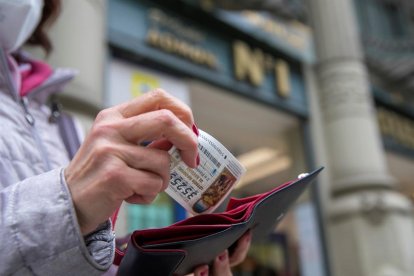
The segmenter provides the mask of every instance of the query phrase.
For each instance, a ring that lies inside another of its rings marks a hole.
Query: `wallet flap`
[[[304,177],[286,183],[277,187],[269,192],[240,200],[234,200],[225,213],[200,215],[190,218],[171,226],[159,229],[135,231],[131,238],[133,242],[126,252],[132,255],[137,254],[133,261],[132,256],[124,263],[125,257],[120,266],[129,265],[125,271],[143,271],[152,261],[159,269],[165,261],[167,269],[173,269],[171,273],[155,274],[150,275],[170,275],[174,272],[178,275],[184,275],[190,273],[199,265],[211,263],[218,254],[236,243],[239,238],[251,228],[254,240],[266,237],[272,231],[287,211],[315,178],[323,168],[321,168],[308,174]],[[215,224],[215,222],[226,222],[229,224]],[[200,233],[190,234],[192,230]]]
[[[189,240],[178,242],[169,243],[147,246],[144,248],[151,249],[167,250],[176,249],[180,249],[186,251],[186,256],[178,266],[175,272],[178,275],[185,275],[193,272],[196,267],[200,265],[209,264],[213,261],[215,257],[231,246],[235,241],[245,233],[247,224],[245,223],[230,225],[228,228],[222,231],[199,238],[193,240]]]
[[[130,240],[128,244],[127,250],[120,264],[117,276],[133,276],[137,275],[144,276],[168,276],[173,275],[174,272],[185,257],[187,253],[183,250],[175,249],[166,250],[146,249],[141,247]]]
[[[274,230],[276,226],[284,216],[289,209],[303,193],[309,185],[313,181],[323,168],[320,168],[306,175],[306,176],[284,184],[279,186],[267,193],[262,194],[263,196],[257,199],[257,201],[253,203],[253,209],[247,221],[249,229],[252,229],[253,241],[264,239]]]

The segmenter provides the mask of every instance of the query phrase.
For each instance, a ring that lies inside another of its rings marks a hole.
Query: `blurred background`
[[[268,238],[254,242],[245,262],[233,270],[236,276],[276,275],[293,276],[364,275],[373,276],[414,275],[414,107],[414,2],[410,0],[185,0],[167,1],[155,0],[65,0],[62,15],[50,31],[56,50],[46,59],[55,66],[76,68],[80,71],[75,82],[60,95],[64,107],[78,117],[87,132],[98,110],[138,96],[153,88],[161,87],[191,105],[198,126],[222,142],[247,167],[247,172],[232,194],[239,197],[265,192],[319,166],[326,166],[318,180],[296,204]],[[187,216],[186,212],[164,193],[150,206],[123,205],[117,227],[117,235],[122,236],[136,229],[166,226]],[[38,49],[28,48],[35,55],[44,58]]]

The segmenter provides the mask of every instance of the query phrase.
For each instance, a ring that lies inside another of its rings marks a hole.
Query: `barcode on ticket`
[[[221,163],[206,149],[203,145],[199,144],[198,146],[201,151],[206,155],[211,162],[219,168],[221,165]]]

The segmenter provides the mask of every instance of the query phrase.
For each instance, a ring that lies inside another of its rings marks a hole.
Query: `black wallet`
[[[126,250],[122,252],[118,250],[114,263],[119,265],[118,276],[132,275],[149,276],[184,275],[193,272],[197,266],[210,263],[222,252],[233,245],[246,231],[251,230],[253,240],[264,238],[275,229],[276,225],[298,198],[313,181],[323,168],[319,169],[281,185],[268,192],[244,198],[231,198],[224,213],[203,214],[191,217],[167,227],[155,229],[137,230],[131,234]]]

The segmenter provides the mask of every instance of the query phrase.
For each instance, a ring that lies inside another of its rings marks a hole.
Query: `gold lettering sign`
[[[245,11],[240,14],[248,21],[248,22],[271,35],[277,37],[286,42],[295,48],[299,50],[304,50],[308,46],[308,42],[310,39],[310,29],[305,25],[301,23],[297,22],[288,22],[278,21],[274,19],[267,18],[259,13],[251,11]]]
[[[252,51],[246,43],[237,40],[234,44],[234,51],[235,71],[235,75],[238,80],[243,80],[248,79],[253,85],[258,86],[262,84],[265,75],[264,68],[264,55],[262,51],[258,49]]]
[[[155,8],[149,10],[148,16],[151,26],[159,26],[172,33],[179,34],[181,37],[194,42],[198,42],[205,41],[205,35],[201,32],[193,28],[178,18],[171,16],[163,11]]]
[[[273,71],[275,80],[276,88],[278,95],[285,98],[289,96],[291,91],[290,82],[290,71],[289,64],[285,61],[281,59],[277,59],[257,48],[251,49],[245,42],[239,41],[235,41],[233,45],[234,68],[236,80],[247,81],[258,87],[262,85],[268,71]]]
[[[383,135],[391,138],[399,144],[405,146],[409,148],[414,149],[414,121],[407,118],[395,112],[386,109],[378,106],[377,111],[377,116],[379,124],[380,130]]]
[[[197,64],[209,67],[209,68],[216,69],[218,64],[216,56],[211,52],[202,48],[180,39],[172,34],[171,33],[161,32],[154,29],[149,30],[146,38],[146,42],[153,47],[158,48],[166,52],[176,55],[180,56]]]
[[[280,96],[285,97],[285,98],[289,96],[290,92],[290,86],[289,71],[289,67],[288,63],[282,60],[278,60],[275,64],[275,74],[277,85],[278,91]]]

